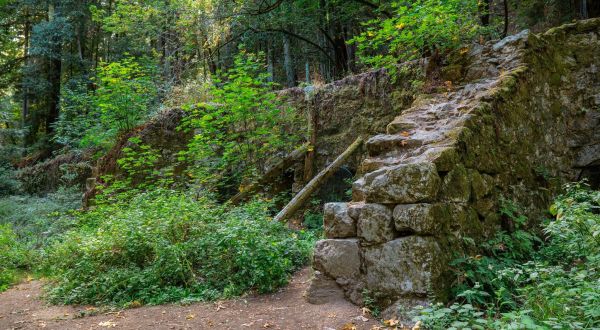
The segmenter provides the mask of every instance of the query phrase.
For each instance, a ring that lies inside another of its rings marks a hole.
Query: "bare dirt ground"
[[[322,305],[311,305],[304,300],[303,294],[308,284],[310,272],[307,268],[295,274],[288,286],[275,294],[253,296],[213,303],[200,303],[184,306],[175,304],[171,305],[152,306],[109,312],[100,312],[93,308],[82,306],[51,306],[40,299],[43,283],[39,281],[29,281],[16,286],[0,295],[0,329],[105,329],[109,328],[120,329],[315,329],[322,330],[341,329],[345,330],[376,329],[379,323],[370,316],[363,316],[361,309],[342,299]]]

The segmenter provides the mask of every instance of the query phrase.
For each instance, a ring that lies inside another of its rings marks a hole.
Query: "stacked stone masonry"
[[[456,254],[475,248],[463,243],[469,238],[478,244],[493,235],[503,223],[498,211],[500,199],[513,200],[530,219],[541,219],[550,199],[564,181],[580,179],[586,167],[600,166],[600,20],[588,20],[560,27],[538,36],[524,32],[493,44],[472,47],[462,71],[464,79],[447,92],[419,96],[388,125],[386,134],[373,135],[366,144],[367,156],[360,166],[361,177],[354,183],[352,203],[326,203],[324,210],[325,238],[317,243],[314,256],[315,276],[307,293],[308,300],[315,303],[326,302],[328,296],[342,294],[357,304],[362,304],[366,293],[384,307],[410,300],[423,300],[432,295],[444,300],[452,280],[449,263]]]

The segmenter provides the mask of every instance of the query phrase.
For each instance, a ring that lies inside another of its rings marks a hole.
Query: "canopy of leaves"
[[[443,54],[462,45],[471,41],[483,33],[483,29],[479,22],[477,0],[418,0],[416,1],[397,1],[392,4],[393,16],[383,20],[376,19],[365,23],[367,30],[350,41],[357,45],[359,56],[364,63],[370,67],[386,67],[391,69],[400,62],[420,58],[427,55]]]

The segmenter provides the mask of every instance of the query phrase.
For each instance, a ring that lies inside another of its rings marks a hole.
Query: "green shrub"
[[[6,290],[8,286],[14,283],[18,278],[19,270],[27,266],[27,255],[26,250],[23,246],[17,239],[17,237],[10,226],[5,224],[0,224],[0,292]]]
[[[61,144],[73,147],[109,147],[118,133],[131,129],[137,125],[150,114],[157,99],[158,91],[156,64],[147,58],[135,59],[127,56],[119,61],[101,64],[96,70],[96,76],[89,79],[84,78],[71,81],[62,89],[61,113],[58,121],[55,125],[56,133],[54,140]],[[95,83],[97,88],[90,91],[88,84]]]
[[[273,90],[274,84],[269,79],[263,54],[252,54],[241,49],[240,54],[235,57],[235,66],[217,78],[210,92],[212,98],[210,103],[188,106],[188,115],[180,128],[196,133],[189,144],[189,150],[182,155],[194,163],[192,175],[197,182],[206,188],[217,188],[221,190],[235,188],[242,183],[247,183],[258,177],[267,166],[264,161],[276,155],[290,152],[299,142],[299,138],[293,134],[298,123],[298,117],[293,110],[281,100]]]
[[[544,224],[543,229],[547,236],[543,241],[524,230],[525,218],[520,216],[514,205],[504,203],[502,213],[512,219],[517,229],[511,233],[501,232],[492,240],[484,245],[483,255],[458,258],[453,265],[460,270],[453,300],[449,306],[438,304],[414,311],[418,315],[414,318],[421,321],[429,329],[593,329],[600,327],[600,211],[600,192],[593,191],[581,184],[566,185],[566,192],[556,200],[551,209],[556,218]]]
[[[268,205],[261,202],[250,203],[240,207],[220,206],[207,199],[196,201],[188,195],[172,191],[154,191],[135,196],[128,205],[106,204],[77,216],[77,228],[62,237],[46,250],[48,257],[44,267],[54,282],[48,294],[51,301],[72,304],[126,304],[134,301],[150,304],[184,300],[207,300],[236,296],[252,290],[270,292],[286,283],[292,271],[307,262],[313,241],[312,235],[301,232],[293,232],[280,223],[273,222],[267,213]]]

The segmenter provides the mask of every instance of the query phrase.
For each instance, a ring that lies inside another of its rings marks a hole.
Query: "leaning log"
[[[359,136],[352,144],[329,165],[310,181],[274,218],[277,221],[283,222],[296,212],[296,211],[302,207],[309,198],[313,192],[317,190],[329,177],[337,171],[340,167],[358,147],[362,144],[363,139]]]
[[[260,188],[272,181],[283,173],[287,169],[293,165],[301,159],[309,149],[309,143],[306,143],[297,148],[274,165],[259,179],[246,187],[241,191],[232,197],[229,202],[236,205],[248,198]]]

